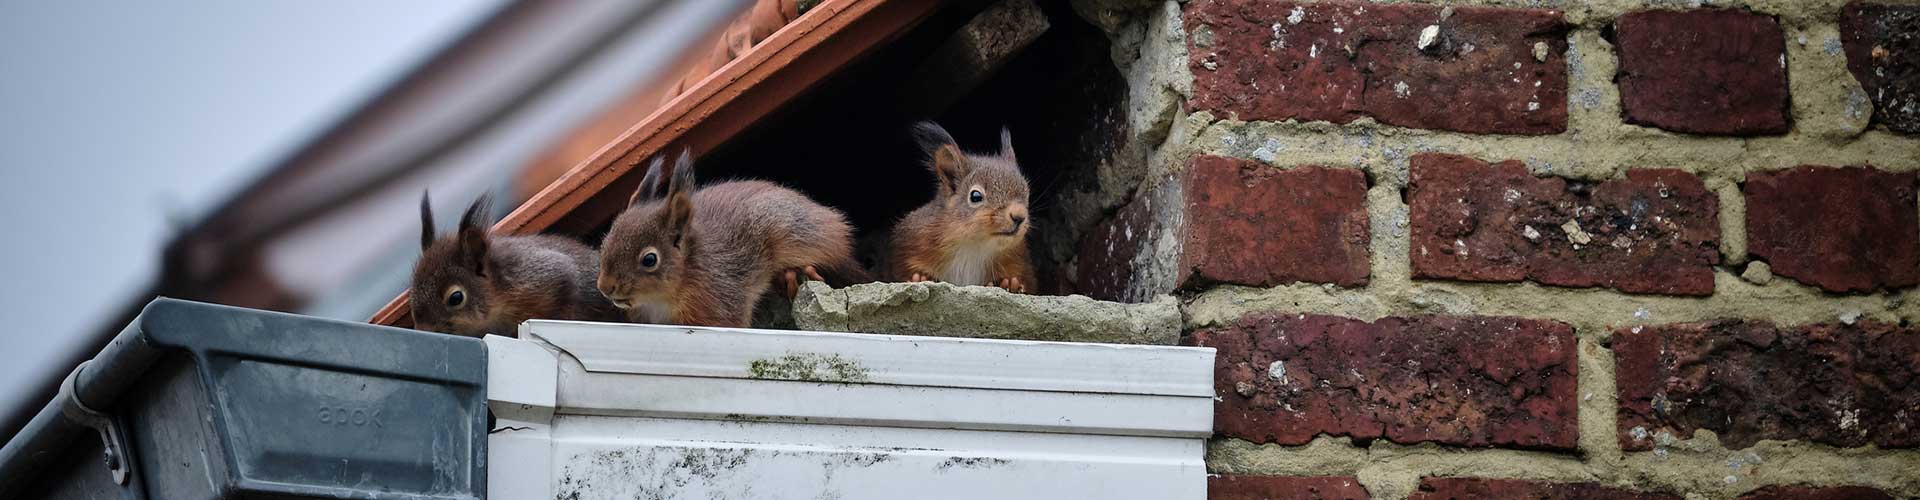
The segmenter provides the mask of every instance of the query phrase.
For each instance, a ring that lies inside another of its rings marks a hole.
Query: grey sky
[[[12,224],[0,252],[0,325],[0,380],[19,381],[57,356],[61,340],[101,326],[98,321],[153,279],[160,247],[177,221],[190,220],[374,93],[495,8],[501,0],[348,1],[266,1],[120,2],[66,1],[0,1],[0,205]],[[0,383],[0,404],[12,404],[23,386]]]

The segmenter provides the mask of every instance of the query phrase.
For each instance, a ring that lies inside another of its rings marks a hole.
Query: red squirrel
[[[630,201],[630,207],[617,217],[602,244],[603,259],[597,287],[633,321],[683,325],[743,327],[749,325],[755,304],[777,279],[785,277],[790,296],[801,274],[822,282],[821,271],[858,280],[864,273],[853,258],[852,229],[843,214],[791,189],[761,180],[730,181],[696,188],[691,155],[683,150],[663,180],[663,159],[655,157]]]
[[[422,255],[414,269],[409,298],[416,329],[470,336],[493,334],[515,336],[519,324],[529,319],[617,321],[623,317],[593,286],[599,263],[598,253],[588,246],[572,239],[555,235],[490,236],[484,219],[489,201],[484,195],[467,208],[455,233],[436,238],[429,196],[423,192],[420,206],[422,225]]]
[[[992,285],[1017,293],[1026,293],[1037,285],[1025,238],[1031,226],[1028,209],[1029,186],[1016,161],[1009,131],[1002,129],[998,154],[968,154],[961,151],[949,133],[937,123],[923,122],[914,126],[914,138],[929,155],[927,163],[938,181],[934,199],[903,217],[895,226],[887,273],[891,281],[942,281],[960,285]]]

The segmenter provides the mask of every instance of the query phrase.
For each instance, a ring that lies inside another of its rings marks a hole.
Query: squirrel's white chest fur
[[[984,242],[976,244],[966,245],[956,248],[950,256],[940,277],[941,281],[964,286],[985,286],[990,284],[990,270],[994,260],[1002,249],[999,245]]]
[[[628,315],[630,319],[639,322],[653,324],[670,324],[670,303],[663,301],[640,301],[631,305]]]

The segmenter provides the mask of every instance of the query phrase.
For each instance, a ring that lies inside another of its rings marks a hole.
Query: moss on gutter
[[[786,380],[831,383],[864,383],[870,380],[867,369],[858,363],[835,354],[825,355],[810,353],[796,353],[773,359],[761,359],[751,361],[748,368],[750,378],[768,380]]]

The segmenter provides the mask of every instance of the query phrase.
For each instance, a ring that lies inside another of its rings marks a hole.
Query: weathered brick
[[[1169,263],[1178,261],[1178,249],[1171,244],[1181,226],[1178,221],[1179,191],[1176,180],[1165,180],[1155,188],[1141,191],[1136,198],[1082,236],[1076,254],[1076,276],[1074,292],[1097,299],[1135,303],[1150,301],[1155,296],[1173,291],[1176,272]],[[1160,249],[1162,241],[1169,243]]]
[[[1408,500],[1501,500],[1505,499],[1554,500],[1680,500],[1679,496],[1658,493],[1640,492],[1612,488],[1593,483],[1556,483],[1509,479],[1451,478],[1429,478],[1422,478],[1420,485]]]
[[[1910,134],[1920,134],[1920,6],[1897,6],[1853,2],[1843,7],[1840,30],[1849,70],[1863,87],[1874,106],[1873,120],[1895,131]]]
[[[1368,283],[1370,228],[1366,210],[1366,180],[1360,170],[1306,166],[1283,170],[1240,159],[1201,155],[1178,177],[1162,183],[1081,240],[1079,292],[1101,299],[1139,301],[1174,290],[1224,283],[1252,286],[1268,286],[1301,281],[1356,286]]]
[[[1194,92],[1190,107],[1244,120],[1323,120],[1341,124],[1369,116],[1389,125],[1465,132],[1536,135],[1564,132],[1567,119],[1566,23],[1558,10],[1463,7],[1345,2],[1302,3],[1266,0],[1195,0],[1186,6],[1185,15]],[[1434,26],[1436,34],[1422,49],[1422,32]]]
[[[1410,258],[1415,277],[1494,282],[1530,280],[1549,285],[1573,287],[1605,286],[1631,293],[1711,295],[1714,287],[1712,265],[1719,263],[1717,199],[1695,175],[1672,169],[1639,169],[1629,171],[1626,178],[1590,185],[1554,177],[1535,178],[1519,160],[1490,164],[1462,156],[1432,153],[1416,155],[1410,163]]]
[[[1266,286],[1297,281],[1325,282],[1348,286],[1365,285],[1370,271],[1369,247],[1370,227],[1366,211],[1366,179],[1360,170],[1309,166],[1280,170],[1245,160],[1202,155],[1191,162],[1185,175],[1184,198],[1185,236],[1182,242],[1181,286],[1219,282],[1253,286]]]
[[[1920,446],[1920,330],[1870,321],[1785,328],[1758,321],[1724,320],[1718,321],[1627,328],[1617,331],[1612,338],[1619,398],[1617,439],[1625,450],[1651,450],[1659,433],[1666,432],[1679,439],[1690,438],[1696,429],[1712,429],[1727,448],[1743,449],[1762,439],[1811,441],[1841,447],[1859,447],[1870,443],[1885,448]]]
[[[1208,498],[1212,500],[1366,500],[1370,498],[1368,491],[1353,477],[1303,477],[1221,475],[1208,477]]]
[[[1750,173],[1745,181],[1747,243],[1749,254],[1770,264],[1773,274],[1789,277],[1831,292],[1858,292],[1920,284],[1920,214],[1916,213],[1916,189],[1920,180],[1913,172],[1895,173],[1860,167],[1841,168],[1802,166],[1790,170]]]
[[[1894,500],[1894,496],[1877,489],[1857,486],[1818,488],[1794,486],[1768,486],[1753,491],[1739,497],[1739,500]]]
[[[1516,318],[1464,316],[1387,317],[1371,323],[1338,316],[1252,313],[1228,325],[1202,329],[1191,334],[1190,343],[1216,348],[1216,434],[1262,443],[1303,445],[1320,433],[1366,439],[1385,438],[1397,443],[1433,442],[1459,446],[1572,450],[1577,443],[1576,344],[1571,327],[1559,322]]]
[[[1789,93],[1785,59],[1785,39],[1778,22],[1770,16],[1739,10],[1709,8],[1680,11],[1650,10],[1631,12],[1620,17],[1614,25],[1614,40],[1620,62],[1615,78],[1620,90],[1623,116],[1627,122],[1687,133],[1709,135],[1746,135],[1779,134],[1788,132]]]

